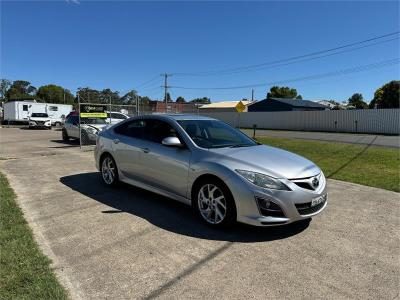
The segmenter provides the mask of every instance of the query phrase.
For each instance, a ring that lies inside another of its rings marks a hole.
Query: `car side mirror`
[[[162,144],[166,146],[173,147],[182,147],[183,145],[177,137],[167,137],[162,140]]]

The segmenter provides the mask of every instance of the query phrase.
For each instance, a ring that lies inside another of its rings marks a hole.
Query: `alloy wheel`
[[[105,183],[109,185],[113,184],[116,174],[116,169],[115,165],[113,161],[110,157],[105,157],[102,163],[102,177]]]
[[[200,189],[198,193],[198,207],[201,215],[208,223],[213,224],[219,224],[225,219],[227,211],[227,203],[224,195],[220,188],[213,184],[204,184]]]

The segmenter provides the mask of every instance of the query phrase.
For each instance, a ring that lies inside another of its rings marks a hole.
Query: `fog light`
[[[260,208],[260,213],[265,216],[283,217],[285,216],[280,206],[272,201],[258,197],[256,197],[256,201],[258,202],[259,210]]]
[[[269,209],[271,205],[271,201],[264,199],[263,198],[260,202],[261,208],[265,209]]]

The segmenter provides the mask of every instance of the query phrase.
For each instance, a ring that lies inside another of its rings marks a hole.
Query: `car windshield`
[[[81,124],[107,124],[105,120],[106,119],[100,118],[81,118]]]
[[[31,117],[40,117],[44,118],[48,117],[48,114],[46,113],[32,113]]]
[[[197,146],[204,148],[244,147],[256,146],[258,143],[251,139],[241,132],[222,122],[217,120],[180,120],[177,121],[190,137]]]

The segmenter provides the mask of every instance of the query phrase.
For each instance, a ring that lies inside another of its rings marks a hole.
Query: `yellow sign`
[[[95,112],[93,113],[80,113],[80,117],[85,118],[107,118],[107,114],[105,111],[104,113],[100,112]]]
[[[243,101],[239,101],[237,105],[235,107],[237,112],[240,113],[244,112],[246,108],[246,106],[241,102]]]

